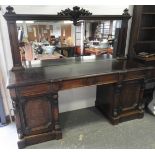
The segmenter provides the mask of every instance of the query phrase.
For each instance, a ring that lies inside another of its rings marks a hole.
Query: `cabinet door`
[[[112,124],[117,124],[121,122],[137,118],[142,118],[143,116],[143,105],[144,107],[143,101],[144,83],[143,79],[139,79],[135,80],[127,81],[123,81],[120,83],[112,84],[97,86],[97,91],[96,102],[95,106],[100,109],[101,112],[107,116],[110,120]]]
[[[143,84],[142,80],[134,80],[132,81],[127,81],[123,83],[120,96],[120,105],[122,114],[124,112],[126,112],[132,110],[134,110],[139,109],[142,105],[143,88]]]
[[[44,95],[44,96],[26,97],[24,97],[20,98],[19,102],[20,106],[20,112],[21,122],[23,130],[23,134],[26,135],[39,134],[45,132],[52,131],[53,127],[52,120],[52,108],[51,99],[50,95]]]

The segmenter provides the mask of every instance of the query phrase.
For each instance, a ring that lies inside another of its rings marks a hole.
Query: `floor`
[[[135,148],[140,149],[144,148],[155,149],[155,117],[145,112],[145,117],[142,119],[138,119],[122,123],[114,126],[110,124],[106,118],[105,118],[95,107],[87,108],[70,112],[62,113],[60,117],[63,135],[63,139],[50,141],[34,145],[27,147],[27,149],[63,149],[61,148],[68,149],[73,149],[82,148],[80,149],[88,148],[86,149],[93,148],[95,149],[100,148],[106,148],[104,149],[111,148],[130,148],[134,149]],[[16,128],[14,123],[0,128],[0,146],[6,147],[6,149],[17,148],[16,142],[17,140]]]

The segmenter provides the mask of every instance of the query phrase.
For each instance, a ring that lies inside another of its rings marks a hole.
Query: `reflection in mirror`
[[[84,54],[86,55],[90,55],[95,54],[93,55],[107,54],[107,53],[112,55],[115,49],[114,49],[117,45],[117,37],[118,37],[121,26],[121,21],[119,20],[101,20],[99,21],[86,21],[85,24],[85,31],[84,46]]]
[[[121,26],[121,20],[86,20],[84,21],[82,20],[78,22],[77,26],[73,25],[72,21],[16,21],[17,25],[18,37],[20,53],[22,62],[26,60],[30,61],[34,60],[55,59],[60,59],[66,57],[71,57],[85,55],[89,56],[96,55],[107,54],[113,55],[117,43],[117,39]]]

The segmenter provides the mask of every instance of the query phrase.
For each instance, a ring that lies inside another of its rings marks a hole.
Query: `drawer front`
[[[118,80],[118,74],[112,74],[108,75],[105,75],[93,77],[87,78],[85,82],[86,86],[93,85],[100,85],[105,84],[116,83]]]
[[[41,94],[45,94],[49,92],[50,90],[50,84],[38,84],[40,85],[35,85],[23,87],[20,87],[20,95],[23,96],[32,96]]]
[[[140,70],[136,71],[130,71],[126,73],[125,80],[131,80],[138,79],[145,78],[145,74],[146,74],[145,70]]]
[[[68,89],[81,87],[93,85],[98,85],[105,84],[116,83],[118,80],[118,74],[107,74],[109,75],[105,75],[90,77],[82,78],[78,79],[68,80],[60,82],[56,82],[53,84],[55,84],[59,87],[58,90],[63,90]],[[44,94],[50,93],[52,90],[52,85],[51,83],[47,83],[45,84],[41,84],[29,86],[21,87],[18,89],[20,93],[21,96],[34,96]],[[12,90],[11,93],[12,95],[10,96],[15,96],[15,90]]]
[[[100,76],[89,77],[73,80],[63,81],[61,85],[61,90],[74,88],[86,86],[97,85],[103,84],[114,83],[118,81],[118,75],[116,74],[112,74],[108,75],[104,75]]]
[[[73,80],[63,81],[61,86],[61,90],[74,88],[81,87],[85,85],[84,83],[84,79],[75,79],[77,80]]]

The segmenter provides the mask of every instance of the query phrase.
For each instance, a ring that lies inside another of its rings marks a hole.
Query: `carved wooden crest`
[[[7,12],[4,14],[15,14],[14,9],[13,7],[9,6],[7,7],[6,8]]]
[[[79,20],[81,16],[89,16],[93,14],[87,10],[84,9],[77,6],[76,6],[72,8],[74,9],[72,10],[69,8],[68,8],[64,10],[60,10],[62,11],[58,13],[58,15],[63,16],[70,16],[72,21],[73,21],[73,24],[76,25],[77,25],[77,21]]]
[[[129,11],[127,8],[124,10],[122,15],[128,16],[129,14],[130,16]]]

